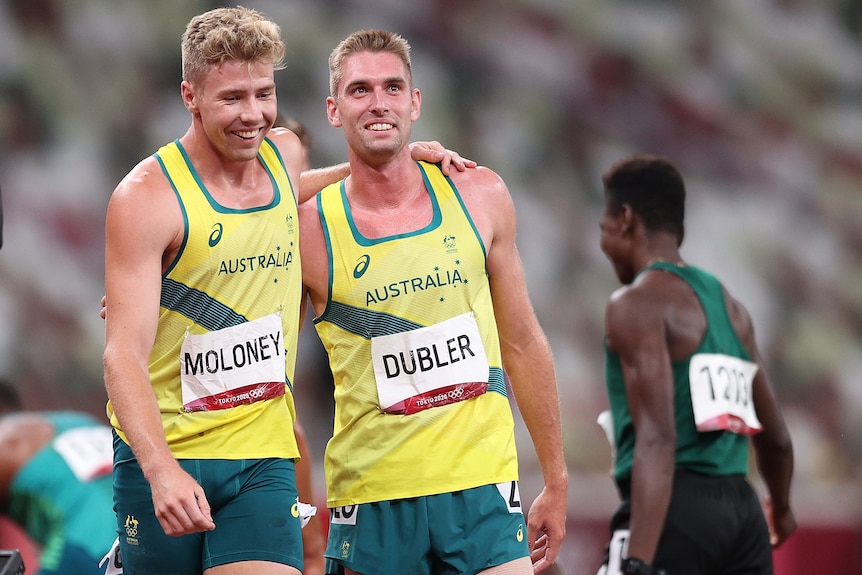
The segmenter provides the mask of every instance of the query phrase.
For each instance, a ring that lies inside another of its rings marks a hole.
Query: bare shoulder
[[[628,340],[637,341],[645,334],[663,333],[663,326],[671,304],[666,291],[662,286],[663,277],[651,277],[659,274],[646,274],[636,279],[634,283],[619,288],[610,296],[606,309],[606,332],[609,347],[618,351]]]
[[[612,293],[607,303],[607,307],[606,316],[609,323],[619,317],[626,317],[636,310],[646,302],[646,295],[643,290],[634,285],[626,285],[618,288]]]
[[[161,251],[177,243],[184,232],[183,216],[179,201],[171,185],[156,159],[151,156],[138,163],[121,181],[114,190],[109,200],[106,218],[106,234],[109,247],[127,246],[134,249],[146,247]],[[127,252],[123,258],[129,257]]]
[[[299,138],[294,132],[287,128],[281,127],[275,127],[270,130],[267,136],[275,145],[279,152],[292,177],[295,170],[297,174],[301,171],[302,148],[302,144]]]
[[[482,165],[462,171],[454,171],[450,174],[450,178],[463,197],[479,197],[485,199],[491,199],[495,197],[509,197],[509,191],[503,179],[494,171]]]
[[[740,301],[730,294],[726,287],[722,285],[722,289],[727,312],[736,333],[750,351],[754,348],[754,326],[750,315],[747,309]]]
[[[301,142],[296,133],[285,127],[276,126],[271,129],[268,135],[269,139],[276,140],[287,143],[289,141]]]
[[[506,183],[497,173],[486,167],[479,166],[451,174],[450,179],[458,191],[468,212],[478,228],[486,246],[503,243],[514,245],[514,232],[516,225],[515,208]],[[512,255],[507,253],[506,258]]]
[[[149,156],[140,162],[121,180],[112,193],[111,203],[121,202],[125,203],[134,202],[158,201],[164,198],[170,198],[173,194],[170,185],[159,163],[153,156]]]

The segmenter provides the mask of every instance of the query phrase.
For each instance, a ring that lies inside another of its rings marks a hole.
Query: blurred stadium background
[[[600,174],[616,159],[641,150],[665,155],[680,165],[690,193],[685,258],[718,273],[749,307],[795,442],[797,464],[793,498],[801,530],[776,556],[778,575],[862,573],[862,119],[862,3],[857,0],[472,0],[249,0],[243,4],[261,10],[280,24],[289,49],[287,69],[277,74],[280,111],[305,123],[313,135],[312,164],[321,166],[346,159],[343,137],[325,119],[328,53],[342,37],[359,28],[378,27],[399,31],[412,43],[416,83],[423,93],[422,116],[414,128],[414,139],[436,139],[500,173],[507,180],[519,212],[519,242],[534,302],[554,349],[562,396],[567,457],[571,472],[570,530],[559,564],[567,575],[594,574],[607,538],[606,523],[618,500],[608,475],[610,451],[595,418],[606,406],[603,381],[602,330],[604,305],[617,280],[598,248],[598,218],[601,208]],[[17,383],[30,409],[74,408],[104,414],[101,355],[104,333],[98,305],[103,292],[104,212],[111,189],[137,161],[184,132],[190,120],[179,98],[180,67],[179,38],[190,16],[222,4],[199,0],[0,0],[0,177],[5,215],[0,277],[0,375]],[[298,402],[317,457],[321,455],[331,426],[331,400],[324,358],[312,329],[305,330],[297,379]],[[526,431],[519,425],[525,501],[537,494],[539,476]]]

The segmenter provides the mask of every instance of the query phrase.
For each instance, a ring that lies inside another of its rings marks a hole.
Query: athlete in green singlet
[[[789,503],[793,464],[792,443],[755,342],[752,320],[742,304],[728,293],[716,277],[684,261],[679,251],[684,235],[685,185],[677,169],[665,159],[641,154],[618,162],[604,175],[605,205],[601,220],[601,246],[623,285],[611,296],[606,311],[607,385],[612,415],[616,455],[614,476],[623,501],[611,522],[613,534],[601,573],[612,575],[688,574],[693,575],[772,574],[771,548],[780,545],[797,526]],[[759,470],[769,492],[765,515],[754,489],[746,481],[750,442],[754,446]]]
[[[13,393],[0,390],[0,507],[40,548],[38,571],[32,571],[35,566],[27,565],[28,573],[39,575],[95,575],[103,572],[99,567],[100,560],[116,536],[116,526],[112,505],[111,471],[111,429],[87,414],[69,411],[22,411]]]

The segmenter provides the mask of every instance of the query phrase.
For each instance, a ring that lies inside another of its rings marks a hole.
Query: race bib
[[[55,437],[52,443],[52,447],[62,458],[80,482],[87,482],[97,477],[108,474],[112,471],[113,457],[112,436],[111,429],[105,425],[72,429],[64,432]]]
[[[380,408],[388,413],[410,414],[434,407],[455,403],[483,394],[487,391],[489,376],[489,364],[473,313],[470,312],[434,325],[406,332],[371,338],[371,352]]]
[[[280,313],[274,313],[256,320],[202,334],[188,334],[183,343],[180,356],[183,410],[187,412],[228,409],[236,406],[279,397],[285,393],[285,353]]]
[[[497,483],[496,486],[501,496],[505,502],[509,513],[522,513],[521,499],[519,489],[519,485],[517,481],[508,481],[510,482]]]
[[[330,509],[330,524],[356,525],[359,506],[357,505],[348,505]]]
[[[752,435],[763,429],[756,415],[752,391],[752,384],[758,368],[757,364],[734,357],[721,354],[695,354],[690,361],[689,377],[694,417],[698,431],[709,431],[724,430],[739,434]]]

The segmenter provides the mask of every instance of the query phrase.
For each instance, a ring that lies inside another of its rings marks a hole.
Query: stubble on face
[[[407,146],[413,121],[418,117],[418,102],[414,102],[414,92],[408,80],[404,65],[398,56],[390,53],[361,52],[352,55],[344,61],[343,74],[338,96],[334,102],[351,151],[372,161],[379,161],[395,155]]]

